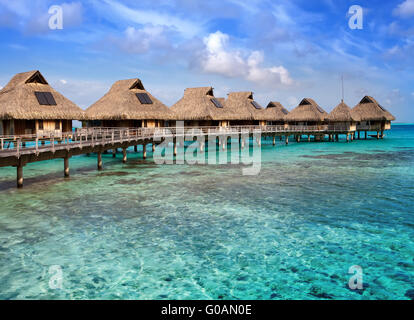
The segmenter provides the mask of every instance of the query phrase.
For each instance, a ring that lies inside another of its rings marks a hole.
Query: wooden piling
[[[146,144],[143,144],[143,159],[146,159],[147,155],[146,146]]]
[[[70,173],[69,164],[69,156],[68,156],[64,158],[64,177],[67,178],[68,178]]]
[[[134,147],[134,151],[136,154],[137,150],[137,145],[135,145]]]
[[[287,146],[289,143],[289,136],[285,136],[285,142]]]
[[[154,154],[156,146],[154,142],[152,145],[152,151]]]
[[[103,168],[102,156],[102,152],[98,152],[97,157],[97,167],[100,172]]]
[[[177,143],[174,139],[173,146],[173,155],[176,156],[177,156]]]
[[[365,140],[367,140],[367,131],[365,131]]]
[[[20,162],[17,166],[17,188],[22,188],[23,186],[23,166]]]
[[[117,150],[116,148],[111,151],[113,151],[112,155],[114,159],[116,156]]]
[[[127,152],[126,148],[123,148],[123,163],[126,163],[127,161]]]
[[[274,134],[273,139],[273,146],[275,146],[276,142],[276,137]]]

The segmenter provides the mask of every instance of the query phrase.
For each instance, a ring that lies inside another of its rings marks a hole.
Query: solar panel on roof
[[[223,108],[223,106],[217,99],[213,98],[211,100],[217,108]]]
[[[48,105],[57,105],[55,100],[51,92],[43,92],[44,96],[46,99],[48,103]]]
[[[136,93],[137,98],[138,98],[142,105],[143,104],[151,104],[153,103],[151,99],[150,98],[147,93]]]
[[[286,116],[288,113],[288,111],[286,109],[282,108],[281,110],[283,114],[284,113]]]
[[[251,102],[253,106],[257,109],[262,109],[262,107],[255,101],[253,101]]]
[[[385,108],[378,104],[378,105],[382,111],[387,112],[388,112]]]
[[[316,107],[317,109],[320,113],[324,113],[324,111],[321,107],[317,105]]]
[[[43,92],[34,92],[39,104],[42,105],[49,105],[47,99],[46,101],[46,97],[45,97]]]

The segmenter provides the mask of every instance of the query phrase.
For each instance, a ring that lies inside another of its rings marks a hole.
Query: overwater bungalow
[[[224,108],[225,103],[224,98],[215,98],[212,87],[199,87],[195,88],[185,88],[183,97],[171,107],[171,111],[175,114],[175,119],[184,121],[185,126],[228,126],[228,116]]]
[[[313,99],[309,98],[304,98],[297,107],[290,112],[285,116],[285,120],[288,124],[292,125],[309,126],[319,126],[324,124],[325,120],[328,115]]]
[[[228,94],[228,97],[225,103],[225,109],[229,116],[229,125],[266,125],[266,114],[263,112],[264,110],[261,105],[256,102],[253,97],[253,92],[248,91],[246,92],[232,92]]]
[[[174,116],[170,109],[145,89],[140,79],[134,78],[135,79],[120,80],[114,83],[108,92],[100,99],[89,107],[86,111],[86,117],[87,121],[84,122],[84,126],[91,127],[159,127],[168,126],[168,122],[174,119]]]
[[[263,117],[266,122],[267,125],[284,125],[286,115],[289,113],[287,109],[285,109],[281,103],[275,101],[271,101],[263,111]]]
[[[395,117],[390,113],[376,101],[373,97],[369,96],[365,96],[352,110],[360,115],[360,120],[357,124],[356,129],[359,137],[361,131],[365,131],[365,139],[367,136],[367,132],[371,131],[375,131],[377,138],[382,138],[385,130],[391,129],[391,121],[395,120]]]
[[[84,111],[71,101],[55,90],[50,86],[44,77],[38,70],[16,74],[5,87],[0,90],[0,135],[7,135],[11,136],[16,135],[33,134],[49,136],[51,134],[56,137],[60,136],[62,132],[68,132],[72,131],[72,120],[82,120],[84,116]]]
[[[326,120],[334,130],[338,131],[339,130],[345,132],[355,132],[357,124],[361,119],[360,115],[352,109],[343,101],[341,101],[329,114],[326,118]]]

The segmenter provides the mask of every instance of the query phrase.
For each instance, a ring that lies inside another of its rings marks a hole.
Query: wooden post
[[[103,167],[102,157],[102,153],[100,152],[98,152],[97,157],[97,167],[99,171],[101,171]]]
[[[146,146],[146,144],[143,144],[143,159],[146,159],[147,155]]]
[[[245,139],[243,138],[241,138],[241,149],[244,149],[245,145]]]
[[[349,142],[349,134],[346,134],[346,141]]]
[[[382,140],[384,136],[384,132],[382,131],[381,131],[380,137]]]
[[[367,140],[367,131],[365,131],[365,140]]]
[[[176,156],[177,156],[177,144],[176,140],[174,140],[173,145],[173,155]]]
[[[70,173],[69,164],[69,156],[68,156],[64,158],[64,177],[67,178],[69,177],[69,171]]]
[[[312,141],[311,140],[311,136],[309,134],[308,136],[308,142]]]
[[[379,131],[377,131],[377,139],[379,139]]]
[[[273,139],[273,146],[275,146],[276,142],[276,137],[274,134]]]
[[[203,153],[204,151],[204,142],[201,142],[200,145],[200,153]]]
[[[155,143],[152,143],[152,151],[154,154],[156,146]]]
[[[285,136],[285,142],[287,146],[289,143],[289,136]]]
[[[135,145],[134,148],[134,152],[137,152],[137,145]]]
[[[338,143],[339,139],[339,134],[336,134],[336,140]]]
[[[360,140],[360,131],[358,131],[358,140]]]
[[[127,161],[127,153],[126,148],[123,148],[123,163],[126,163]]]
[[[114,159],[116,156],[117,150],[115,147],[112,151],[113,152],[112,155]]]
[[[23,166],[20,161],[19,164],[17,166],[17,188],[22,188],[23,186]]]

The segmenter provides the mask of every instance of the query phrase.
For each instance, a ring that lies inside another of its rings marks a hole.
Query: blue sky
[[[15,73],[36,69],[40,70],[54,87],[84,109],[101,97],[115,80],[139,77],[147,89],[169,106],[178,101],[186,87],[213,86],[217,97],[225,97],[229,91],[253,91],[258,102],[265,106],[270,100],[279,101],[290,110],[304,97],[312,97],[328,112],[341,100],[341,74],[345,82],[345,101],[352,107],[366,94],[373,96],[394,114],[399,122],[414,122],[414,0],[368,1],[322,0],[318,1],[294,0],[271,1],[213,0],[206,1],[184,0],[137,1],[103,0],[69,1],[0,0],[0,86],[4,86]],[[351,5],[360,5],[363,9],[363,30],[352,29],[347,25],[351,16],[348,12]],[[63,30],[49,29],[49,7],[60,4],[63,14]]]

